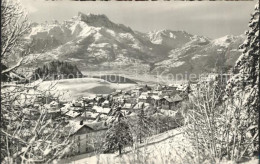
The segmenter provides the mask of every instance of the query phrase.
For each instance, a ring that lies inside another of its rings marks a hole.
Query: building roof
[[[71,111],[73,110],[69,111],[66,113],[64,114],[73,118],[74,118],[80,115],[80,113],[76,111]]]
[[[132,104],[130,103],[125,103],[123,107],[122,108],[130,109],[132,106]]]
[[[105,108],[98,106],[93,106],[93,108],[91,108],[97,112],[97,113],[101,113],[108,114],[111,110],[111,108]]]
[[[183,99],[184,98],[180,97],[177,93],[173,99],[174,102],[182,101]]]
[[[101,104],[109,104],[109,102],[110,101],[106,100]]]
[[[94,130],[96,131],[108,129],[108,128],[105,122],[103,121],[99,122],[89,123],[85,124],[90,127]]]
[[[160,96],[156,95],[152,95],[151,98],[155,100],[160,100],[162,98]]]
[[[91,131],[93,131],[95,130],[91,127],[85,124],[81,125],[79,124],[81,123],[75,122],[71,122],[65,127],[66,131],[67,129],[70,135],[74,135],[75,134],[83,128],[85,128]]]
[[[93,100],[94,100],[96,96],[94,95],[88,95],[90,96],[82,97],[82,99],[86,101]]]
[[[86,116],[88,118],[95,119],[101,114],[97,113],[93,113],[88,111],[88,112],[85,113],[84,111],[81,115],[81,117],[85,117]]]
[[[164,99],[169,102],[174,102],[173,99],[167,96],[165,96]]]
[[[52,101],[50,104],[51,106],[55,106],[60,104],[56,101]]]
[[[137,98],[142,99],[147,99],[149,97],[146,95],[141,95]]]

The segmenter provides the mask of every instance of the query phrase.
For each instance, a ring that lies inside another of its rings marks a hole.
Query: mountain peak
[[[109,22],[112,23],[108,18],[106,15],[102,14],[90,14],[92,13],[85,14],[81,12],[78,12],[78,17],[79,17],[81,21],[83,21],[87,23],[93,23],[93,21],[105,22]]]
[[[163,30],[159,30],[153,31],[148,33],[148,37],[149,37],[152,43],[157,44],[162,44],[167,45],[172,48],[177,48],[180,43],[181,45],[190,41],[191,41],[191,39],[192,35],[187,33],[188,32],[182,31],[176,31],[165,29],[161,29]]]
[[[109,19],[106,15],[102,14],[90,14],[92,13],[85,14],[81,12],[78,12],[78,17],[77,17],[80,21],[84,22],[90,26],[97,27],[103,27],[117,31],[122,32],[133,32],[131,28],[125,26],[120,24],[117,24],[109,20]]]

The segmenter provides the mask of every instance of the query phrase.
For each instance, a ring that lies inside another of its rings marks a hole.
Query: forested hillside
[[[81,72],[77,67],[77,66],[68,62],[60,61],[53,61],[48,63],[43,65],[43,66],[36,69],[33,74],[32,77],[33,80],[37,80],[37,79],[41,78],[45,80],[58,79],[77,78],[79,78],[83,76]]]

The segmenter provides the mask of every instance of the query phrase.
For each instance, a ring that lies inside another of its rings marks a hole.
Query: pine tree
[[[248,155],[258,149],[257,138],[258,140],[258,131],[259,107],[259,44],[259,2],[257,2],[254,13],[251,16],[249,24],[250,29],[246,32],[247,38],[244,42],[240,47],[243,51],[242,55],[240,57],[237,61],[233,71],[234,75],[229,81],[226,90],[227,94],[226,98],[232,99],[230,109],[231,114],[235,112],[239,112],[239,119],[236,119],[237,116],[234,116],[234,120],[237,120],[234,125],[234,128],[238,128],[241,136],[240,140],[244,143],[252,143],[250,146],[244,147],[245,150]],[[236,111],[236,108],[239,106],[240,111]]]
[[[138,115],[137,114],[138,118],[136,128],[137,137],[139,138],[140,143],[142,143],[142,138],[148,136],[151,131],[152,127],[152,122],[147,116],[144,112],[143,108]]]
[[[132,134],[130,130],[130,127],[121,111],[117,111],[116,115],[115,115],[114,119],[106,133],[104,147],[104,151],[105,153],[109,152],[113,152],[117,150],[119,151],[119,154],[120,156],[124,147],[125,146],[134,144],[133,143],[133,139]]]

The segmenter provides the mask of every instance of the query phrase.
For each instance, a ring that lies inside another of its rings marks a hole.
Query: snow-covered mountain
[[[202,43],[200,44],[205,44],[209,42],[209,39],[204,37],[194,36],[190,34],[185,31],[178,31],[164,30],[160,30],[158,31],[153,31],[148,33],[148,37],[151,41],[151,42],[155,44],[164,45],[169,47],[173,49],[182,47],[185,44],[192,41],[196,41]]]
[[[132,30],[131,28],[121,24],[117,24],[111,21],[104,15],[96,15],[79,13],[79,15],[61,23],[56,21],[50,23],[34,24],[30,33],[26,38],[32,42],[32,51],[34,55],[37,54],[37,65],[42,64],[47,61],[55,59],[76,63],[80,70],[126,70],[130,71],[136,69],[153,73],[165,71],[165,72],[182,73],[185,71],[196,72],[203,70],[196,65],[211,69],[213,65],[211,60],[215,60],[217,55],[226,52],[232,52],[232,54],[224,55],[225,59],[224,64],[233,65],[235,60],[241,54],[237,50],[239,44],[242,43],[242,36],[228,36],[218,39],[212,40],[203,36],[192,35],[184,31],[161,30],[144,33]],[[204,64],[198,64],[198,61],[202,62]]]
[[[220,68],[224,71],[229,71],[235,63],[238,58],[241,54],[241,52],[238,48],[240,44],[244,41],[245,37],[244,35],[233,37],[235,36],[227,36],[217,39],[211,41],[207,40],[207,43],[203,44],[200,42],[196,42],[192,41],[185,44],[182,47],[171,50],[169,53],[168,59],[166,59],[156,63],[153,72],[159,72],[163,71],[165,73],[169,72],[172,73],[182,73],[186,72],[199,74],[199,73],[215,71]]]

